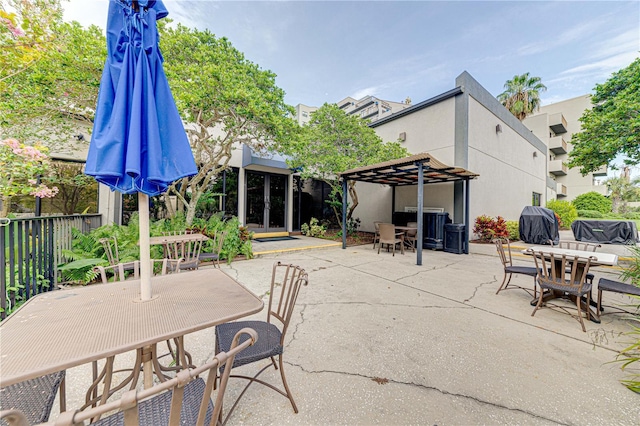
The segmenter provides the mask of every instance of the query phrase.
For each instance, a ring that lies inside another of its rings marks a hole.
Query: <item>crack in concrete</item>
[[[477,403],[490,406],[496,408],[524,414],[532,417],[538,419],[561,425],[570,425],[567,423],[563,423],[556,419],[549,418],[533,412],[519,408],[515,408],[485,400],[475,396],[452,392],[433,386],[412,382],[406,382],[388,378],[384,378],[391,384],[410,386],[437,392],[443,395],[457,397],[473,401]],[[289,362],[284,363],[298,368],[304,372],[310,374],[336,374],[351,377],[362,378],[372,380],[378,378],[374,376],[369,376],[362,374],[331,370],[317,370],[313,371],[305,369],[302,365]]]
[[[398,304],[400,303],[381,303],[359,302],[310,302],[305,304],[305,306],[311,306],[334,305],[362,305],[374,307],[385,306],[395,307],[416,308],[426,308],[449,309],[473,309],[474,307],[469,305],[459,306],[454,307],[450,306],[426,305]]]
[[[476,296],[478,290],[484,285],[488,284],[492,284],[497,282],[497,279],[495,275],[494,276],[492,281],[484,282],[479,284],[475,287],[472,295],[468,298],[462,301],[464,302],[461,303],[465,303],[465,304],[475,297],[475,294]]]

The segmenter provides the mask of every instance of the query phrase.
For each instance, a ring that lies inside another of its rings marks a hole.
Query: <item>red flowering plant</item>
[[[508,238],[509,234],[507,227],[506,220],[500,216],[495,219],[486,215],[481,215],[476,218],[473,230],[474,234],[476,234],[481,241],[490,241],[496,238],[501,237]]]

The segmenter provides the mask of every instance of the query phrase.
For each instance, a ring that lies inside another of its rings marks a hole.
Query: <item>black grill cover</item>
[[[531,244],[549,244],[549,240],[553,240],[556,244],[559,240],[559,225],[554,213],[552,210],[546,208],[534,206],[526,206],[521,213],[519,221],[519,228],[520,238],[523,242]]]
[[[634,221],[597,220],[596,220],[575,220],[571,226],[574,236],[577,241],[618,244],[633,244],[639,242],[638,237],[638,232]]]

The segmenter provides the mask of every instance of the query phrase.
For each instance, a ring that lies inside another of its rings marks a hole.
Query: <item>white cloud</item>
[[[601,73],[609,73],[623,68],[627,66],[637,58],[639,54],[636,52],[631,51],[617,54],[600,60],[578,66],[562,71],[559,75],[580,74]]]

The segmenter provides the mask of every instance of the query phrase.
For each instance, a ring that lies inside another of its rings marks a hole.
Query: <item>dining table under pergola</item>
[[[417,251],[417,265],[422,265],[423,231],[423,212],[424,184],[455,182],[463,182],[464,192],[464,203],[465,245],[464,253],[468,255],[469,227],[469,181],[480,176],[461,167],[447,165],[434,158],[431,154],[425,152],[402,158],[353,169],[340,173],[343,190],[342,229],[343,249],[346,249],[346,221],[348,186],[348,181],[359,181],[392,186],[395,195],[395,187],[406,186],[417,186],[417,220],[418,226],[416,253]]]

